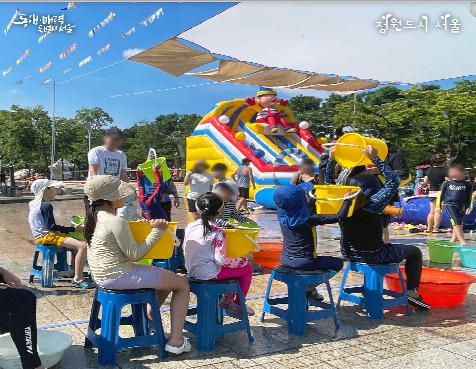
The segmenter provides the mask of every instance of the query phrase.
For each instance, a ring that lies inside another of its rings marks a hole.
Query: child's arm
[[[248,263],[248,259],[246,257],[238,258],[226,258],[226,245],[224,233],[222,230],[216,232],[215,237],[212,242],[215,249],[214,256],[215,263],[221,266],[225,266],[229,268],[235,268],[244,266]]]
[[[330,151],[331,154],[328,160],[324,174],[324,184],[326,185],[331,184],[335,184],[335,167],[336,163],[334,159],[333,151]]]
[[[142,243],[137,244],[126,221],[118,217],[109,223],[111,230],[115,237],[120,249],[131,261],[138,261],[144,257],[150,250],[161,238],[164,230],[153,227],[150,233]],[[155,220],[155,222],[159,222],[159,220]]]
[[[442,184],[439,192],[438,193],[437,199],[436,202],[436,210],[440,210],[441,212],[441,204],[444,198],[445,193],[447,189],[447,182],[443,182],[443,184]]]
[[[57,231],[66,234],[70,233],[75,231],[75,227],[68,227],[57,225],[54,217],[53,210],[53,206],[48,202],[44,201],[41,205],[40,210],[41,212],[43,217],[47,220],[48,228],[51,231]]]
[[[365,211],[366,210],[373,213],[381,213],[383,210],[389,203],[394,196],[397,191],[400,184],[400,177],[393,171],[391,167],[384,162],[377,156],[370,159],[379,169],[381,173],[384,177],[386,181],[385,185],[375,194],[370,198],[365,207]]]
[[[338,222],[347,217],[349,209],[353,201],[349,199],[350,200],[345,200],[340,210],[337,214],[333,215],[317,214],[313,215],[309,218],[308,222],[311,226],[315,226],[327,224],[333,224]]]
[[[468,202],[467,210],[467,214],[471,213],[473,209],[474,199],[474,193],[472,184],[468,182],[467,184]]]

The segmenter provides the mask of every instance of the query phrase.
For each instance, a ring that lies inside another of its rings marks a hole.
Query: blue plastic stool
[[[244,297],[238,282],[234,279],[213,281],[211,280],[206,281],[193,279],[189,279],[191,292],[195,294],[197,298],[197,306],[193,308],[189,308],[187,316],[197,315],[196,324],[186,320],[185,325],[186,330],[195,335],[197,343],[197,350],[210,352],[214,351],[216,338],[225,334],[242,331],[247,331],[249,342],[253,342]],[[242,316],[240,320],[229,324],[223,324],[224,311],[217,306],[222,294],[237,293],[242,306]]]
[[[304,335],[307,322],[321,319],[330,318],[334,319],[336,329],[339,329],[339,324],[328,278],[325,270],[307,271],[296,270],[277,265],[273,270],[269,279],[260,321],[264,322],[265,313],[270,313],[287,321],[288,329],[288,333],[296,335]],[[306,298],[306,288],[311,285],[325,284],[329,295],[330,303],[311,301]],[[270,292],[273,281],[279,281],[285,283],[288,289],[288,296],[279,298],[270,298]],[[279,308],[276,305],[284,304],[288,305],[288,309]],[[309,306],[319,307],[321,310],[309,310]]]
[[[172,258],[166,259],[157,259],[153,260],[152,265],[165,269],[169,270],[175,273],[177,272],[178,268],[182,267],[185,264],[183,248],[183,244],[185,233],[184,229],[177,229],[176,234],[177,237],[180,241],[180,245],[174,247],[173,254]]]
[[[38,244],[37,243],[30,274],[29,282],[32,283],[35,277],[41,278],[41,284],[42,288],[51,288],[53,285],[53,281],[56,277],[55,271],[63,271],[72,270],[73,267],[67,263],[67,252],[71,252],[74,258],[76,254],[75,250],[49,245]],[[42,257],[42,264],[38,266],[38,259],[41,251]]]
[[[115,366],[117,352],[127,349],[141,347],[158,346],[162,354],[162,358],[166,358],[168,354],[165,350],[166,339],[164,334],[160,312],[155,290],[151,289],[127,290],[109,290],[98,288],[95,293],[91,313],[90,319],[85,341],[85,347],[97,346],[98,350],[98,364],[105,366]],[[135,337],[129,338],[123,338],[119,336],[119,329],[120,325],[130,325],[134,327]],[[151,305],[154,318],[155,332],[152,334],[148,334],[147,304]],[[132,314],[126,317],[121,317],[121,310],[126,305],[131,305],[132,309]],[[99,316],[99,310],[102,305],[102,310],[101,319]],[[100,334],[95,333],[99,328],[101,330]]]
[[[370,319],[381,320],[385,309],[396,306],[406,306],[408,316],[412,314],[408,303],[406,286],[398,263],[382,265],[378,264],[369,264],[353,262],[348,263],[343,275],[337,306],[339,308],[341,300],[345,300],[364,307],[367,315]],[[395,272],[399,274],[402,291],[401,293],[384,289],[383,282],[385,275]],[[346,288],[345,285],[349,271],[357,272],[364,275],[364,286]],[[384,299],[385,295],[392,297],[394,299]],[[362,296],[354,295],[361,294]]]

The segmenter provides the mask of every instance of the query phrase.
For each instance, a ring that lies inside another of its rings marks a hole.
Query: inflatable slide
[[[316,162],[316,171],[320,155],[324,150],[313,135],[306,129],[299,125],[291,111],[285,106],[278,104],[274,106],[288,125],[292,126],[292,133],[285,132],[282,126],[278,126],[278,132],[271,133],[269,125],[265,123],[257,123],[256,118],[262,108],[258,105],[251,105],[243,98],[218,103],[201,121],[186,142],[186,169],[190,170],[198,158],[204,158],[211,166],[216,163],[221,162],[227,165],[229,170],[228,176],[240,165],[243,158],[250,158],[256,184],[256,190],[251,189],[251,197],[264,206],[271,200],[274,188],[284,184],[289,184],[294,173],[299,170],[299,164],[302,159],[309,158]]]

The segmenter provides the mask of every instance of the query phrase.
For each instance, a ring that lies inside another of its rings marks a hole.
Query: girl
[[[226,249],[225,236],[223,230],[218,227],[215,222],[220,215],[224,208],[224,202],[218,195],[209,192],[204,194],[197,199],[196,204],[197,210],[201,218],[188,225],[185,230],[184,252],[185,256],[185,265],[190,277],[202,280],[218,280],[236,278],[245,297],[250,287],[252,279],[253,269],[251,265],[249,256],[238,258],[226,258]],[[237,318],[241,318],[241,308],[239,299],[233,294],[228,295],[224,295],[218,305],[221,308],[225,309],[229,315]],[[246,308],[250,317],[256,313],[250,308]]]
[[[386,182],[382,188],[378,179],[371,174],[361,173],[351,178],[349,185],[360,187],[362,191],[356,200],[352,216],[342,218],[339,223],[341,230],[341,251],[344,257],[351,261],[372,264],[382,264],[399,263],[405,259],[405,270],[407,277],[407,291],[409,303],[417,307],[428,309],[429,305],[422,300],[418,293],[418,289],[422,271],[422,253],[418,247],[411,245],[384,243],[382,236],[383,229],[382,212],[398,190],[400,178],[388,165],[379,158],[377,150],[370,145],[362,151],[380,171],[385,178]],[[332,176],[332,164],[328,164],[326,179]],[[329,154],[332,162],[335,149]]]
[[[129,184],[109,175],[97,175],[87,179],[84,190],[91,203],[91,210],[87,215],[85,227],[85,236],[89,250],[89,265],[97,284],[102,288],[114,290],[143,289],[156,289],[160,306],[172,290],[172,296],[170,304],[171,314],[171,334],[164,350],[176,354],[191,351],[191,346],[187,339],[181,336],[183,329],[189,301],[189,286],[187,280],[169,271],[152,266],[134,264],[139,260],[157,243],[168,226],[166,220],[150,220],[152,230],[143,243],[137,244],[126,221],[116,216],[116,210],[125,205],[125,198],[134,191]],[[153,315],[148,311],[148,317]]]
[[[306,195],[314,187],[311,183],[307,182],[300,185],[285,185],[278,188],[273,195],[273,199],[278,207],[278,219],[280,224],[283,237],[283,250],[281,256],[281,261],[282,265],[288,268],[299,270],[311,271],[316,270],[328,270],[329,278],[338,273],[343,267],[343,262],[340,258],[327,256],[316,256],[316,239],[315,226],[336,223],[347,215],[351,202],[350,200],[346,200],[338,214],[334,215],[311,215]],[[307,291],[307,298],[322,301],[323,297],[317,292],[314,285],[309,285]]]
[[[201,218],[195,206],[195,202],[199,196],[211,190],[214,183],[214,177],[209,173],[207,173],[208,165],[203,159],[198,159],[195,164],[193,169],[186,174],[184,181],[184,186],[190,186],[187,196],[188,207],[190,212],[195,220]]]

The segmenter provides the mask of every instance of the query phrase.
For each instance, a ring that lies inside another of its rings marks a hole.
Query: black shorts
[[[460,226],[463,225],[463,217],[464,219],[466,209],[464,205],[463,206],[455,205],[445,205],[445,209],[450,219],[452,226],[456,225]]]
[[[168,202],[161,202],[161,206],[165,213],[168,221],[171,221],[171,217],[172,203],[171,201],[166,201]]]
[[[383,228],[387,228],[388,227],[390,223],[391,215],[387,214],[382,214],[382,222]]]
[[[187,198],[188,207],[188,211],[191,212],[197,212],[196,205],[196,200],[194,199],[189,199]]]
[[[242,198],[248,199],[250,196],[250,188],[243,187],[239,187],[239,197]]]

